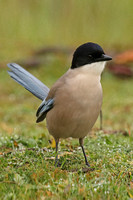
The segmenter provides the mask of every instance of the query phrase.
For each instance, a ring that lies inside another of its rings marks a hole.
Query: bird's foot
[[[55,167],[61,167],[61,163],[58,159],[56,160],[55,161]]]
[[[86,164],[89,168],[90,166],[90,165],[87,161]]]
[[[94,168],[86,167],[84,168],[82,168],[82,172],[86,173],[89,172],[96,170]]]
[[[90,171],[94,171],[95,169],[90,167],[90,165],[87,161],[86,164],[87,167],[86,168],[82,168],[82,171],[85,173]]]

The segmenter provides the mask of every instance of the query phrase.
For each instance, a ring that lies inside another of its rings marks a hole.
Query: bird
[[[82,150],[84,157],[86,166],[90,167],[84,148],[83,141],[85,137],[90,132],[96,121],[101,110],[103,96],[101,82],[101,75],[104,69],[106,62],[112,60],[112,57],[105,54],[101,46],[95,43],[91,42],[87,42],[77,47],[73,54],[72,62],[70,67],[65,74],[60,77],[53,85],[50,90],[47,86],[16,63],[10,63],[6,65],[11,69],[8,72],[11,78],[13,79],[38,98],[42,100],[42,102],[38,109],[36,113],[37,120],[35,121],[38,123],[42,121],[46,118],[46,125],[49,132],[55,139],[56,147],[55,165],[58,166],[59,165],[58,152],[58,146],[60,138],[68,138],[70,137],[79,139],[79,144]]]

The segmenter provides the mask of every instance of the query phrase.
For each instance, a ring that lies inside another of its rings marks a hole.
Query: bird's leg
[[[102,108],[100,111],[100,130],[104,129],[103,128],[103,119]]]
[[[55,139],[56,145],[56,153],[55,162],[55,166],[60,166],[59,162],[58,161],[58,149],[59,139]]]
[[[85,163],[89,168],[90,166],[87,159],[83,145],[83,138],[79,138],[79,143],[82,149],[85,160]]]

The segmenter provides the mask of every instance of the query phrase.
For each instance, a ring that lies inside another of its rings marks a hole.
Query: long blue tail
[[[15,63],[10,63],[6,65],[12,70],[7,72],[11,77],[13,79],[21,85],[26,89],[29,91],[38,98],[42,100],[43,100],[47,97],[49,90],[50,89],[39,80],[31,74],[17,64]]]

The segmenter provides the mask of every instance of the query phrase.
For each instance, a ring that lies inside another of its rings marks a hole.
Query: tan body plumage
[[[55,139],[71,137],[76,138],[84,138],[89,132],[93,126],[99,114],[101,108],[102,102],[102,89],[100,81],[100,76],[103,69],[105,63],[101,63],[101,69],[100,69],[96,70],[94,65],[97,64],[91,64],[94,66],[85,66],[81,68],[78,68],[74,70],[70,69],[54,84],[49,93],[47,99],[54,98],[55,103],[53,108],[48,112],[46,116],[47,126],[49,132]],[[80,99],[79,97],[80,94]]]

